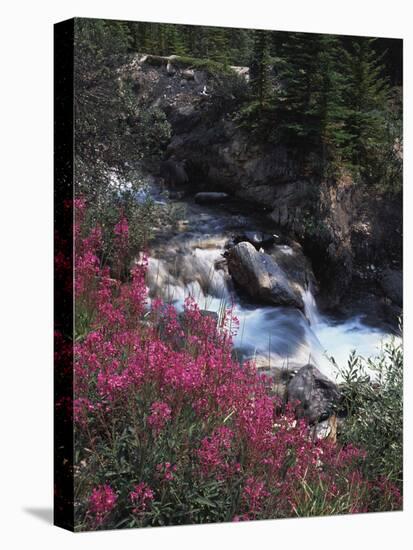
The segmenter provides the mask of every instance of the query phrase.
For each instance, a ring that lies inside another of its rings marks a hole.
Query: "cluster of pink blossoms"
[[[245,508],[249,511],[249,514],[253,517],[260,512],[264,501],[271,495],[265,488],[264,482],[257,479],[253,477],[249,477],[246,481],[242,495]]]
[[[173,465],[169,462],[164,462],[166,463],[160,463],[156,466],[156,470],[159,475],[163,481],[171,481],[173,480],[175,476],[174,475],[177,470],[177,465]]]
[[[224,479],[229,477],[240,470],[240,464],[237,462],[232,462],[232,458],[231,447],[234,436],[234,432],[225,426],[219,426],[210,437],[206,437],[202,439],[200,447],[197,451],[197,454],[201,468],[201,472],[206,475],[214,474],[219,479]]]
[[[89,499],[89,513],[98,526],[100,525],[105,521],[107,517],[114,508],[117,500],[117,495],[110,486],[106,484],[107,485],[101,485],[93,489],[92,493]]]
[[[130,500],[134,506],[133,513],[138,515],[144,513],[148,508],[150,504],[154,499],[154,494],[151,488],[144,481],[135,486],[134,490],[130,494]]]
[[[152,429],[153,429],[156,434],[162,431],[166,423],[170,420],[172,411],[170,407],[165,402],[157,401],[152,404],[150,409],[151,413],[147,418],[147,422]]]

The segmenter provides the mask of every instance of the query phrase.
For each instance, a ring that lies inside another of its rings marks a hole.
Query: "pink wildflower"
[[[257,478],[249,477],[246,482],[243,493],[243,500],[244,504],[248,507],[249,511],[254,514],[260,511],[262,507],[263,501],[269,497],[270,495],[265,488],[264,482],[260,481]]]
[[[140,482],[134,489],[130,494],[130,500],[134,506],[133,511],[136,514],[141,514],[146,511],[150,504],[154,499],[154,494],[151,488],[144,482]]]
[[[170,462],[167,462],[163,463],[159,463],[156,467],[157,472],[162,475],[162,480],[165,481],[172,481],[174,478],[174,474],[177,470],[177,466],[173,464],[172,466]]]
[[[156,433],[159,433],[164,427],[166,423],[170,420],[171,416],[171,410],[169,406],[164,402],[160,401],[155,401],[151,406],[151,414],[147,418],[147,422]]]
[[[117,499],[117,495],[110,486],[106,484],[107,485],[100,485],[93,489],[92,493],[89,499],[89,513],[94,519],[97,524],[100,525],[104,522],[111,511],[112,511],[116,504]]]

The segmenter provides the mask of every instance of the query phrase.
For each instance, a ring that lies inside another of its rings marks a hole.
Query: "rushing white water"
[[[305,314],[311,325],[314,326],[318,325],[320,322],[320,316],[318,310],[313,292],[310,285],[307,289],[302,292],[302,295],[304,303]]]
[[[229,235],[227,227],[232,218],[215,212],[206,214],[195,207],[184,232],[172,236],[153,248],[149,263],[148,284],[152,295],[158,295],[182,308],[186,296],[192,295],[202,309],[217,312],[221,311],[224,304],[231,306],[239,322],[239,329],[233,343],[243,358],[255,358],[260,366],[271,366],[298,368],[310,362],[318,367],[320,371],[331,378],[340,378],[339,372],[330,359],[332,356],[340,368],[345,367],[352,349],[365,358],[378,355],[383,342],[389,339],[390,335],[381,329],[369,326],[358,316],[339,321],[320,314],[311,286],[302,291],[305,314],[294,308],[264,306],[249,303],[239,297],[232,286],[231,279],[226,270],[223,258],[224,246]],[[279,246],[279,252],[290,256],[295,253],[288,245]]]

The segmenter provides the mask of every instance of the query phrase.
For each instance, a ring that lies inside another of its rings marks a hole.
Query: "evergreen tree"
[[[387,80],[383,77],[384,69],[382,62],[383,54],[379,56],[374,49],[376,39],[364,38],[353,38],[351,49],[345,52],[346,76],[349,82],[346,92],[346,102],[349,109],[349,116],[347,122],[347,132],[351,135],[352,147],[352,160],[355,165],[361,166],[374,156],[385,140],[385,122],[390,90]]]
[[[227,65],[229,61],[229,33],[230,29],[228,29],[217,27],[212,27],[208,29],[207,37],[207,57],[217,62]]]
[[[164,29],[164,42],[163,49],[164,55],[184,55],[187,51],[186,49],[183,30],[181,25],[167,24],[163,25]]]
[[[278,66],[279,70],[280,87],[277,96],[277,102],[278,133],[281,139],[294,142],[298,144],[313,137],[317,128],[314,104],[315,82],[315,77],[320,49],[318,35],[299,33],[287,33],[281,47],[281,59]]]
[[[271,90],[270,73],[271,69],[269,51],[268,31],[256,30],[254,33],[254,37],[252,57],[250,68],[250,82],[254,100],[258,105],[261,111],[269,107],[271,96]]]
[[[228,33],[228,54],[230,62],[233,65],[241,66],[248,65],[250,61],[251,53],[253,46],[253,31],[246,29],[227,29]]]
[[[112,21],[85,19],[75,19],[75,28],[74,101],[74,109],[76,130],[75,143],[76,160],[78,173],[82,172],[85,179],[99,179],[98,171],[104,171],[104,165],[115,166],[119,159],[119,140],[112,138],[123,131],[123,124],[130,111],[127,97],[120,92],[118,80],[109,76],[119,65],[119,57],[127,53],[131,42],[128,28],[120,23]]]
[[[311,117],[313,123],[311,140],[318,147],[323,170],[330,162],[341,161],[347,154],[351,137],[346,128],[349,112],[344,100],[344,96],[348,87],[341,61],[344,50],[337,36],[324,34],[319,36],[318,52],[314,69],[311,79],[311,91],[308,108],[307,115]]]
[[[275,44],[278,54],[276,62],[280,84],[276,100],[278,125],[276,135],[279,140],[284,140],[298,147],[304,157],[310,152],[317,154],[321,174],[333,163],[339,162],[347,155],[351,136],[347,128],[347,121],[349,110],[345,102],[345,94],[348,87],[343,67],[344,48],[339,38],[333,35],[297,33],[288,33],[282,42],[277,40]]]

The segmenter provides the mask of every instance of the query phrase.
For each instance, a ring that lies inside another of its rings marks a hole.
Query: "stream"
[[[293,307],[277,307],[255,303],[235,288],[226,268],[223,256],[226,244],[231,237],[247,230],[269,231],[269,226],[265,227],[264,216],[248,212],[245,205],[233,201],[220,205],[199,205],[190,197],[180,197],[172,194],[167,201],[184,212],[183,218],[179,220],[177,229],[170,232],[160,231],[150,246],[149,253],[148,282],[150,297],[159,296],[182,310],[186,296],[192,296],[203,310],[220,313],[225,306],[232,306],[239,323],[238,332],[234,339],[234,345],[240,359],[254,358],[258,367],[274,367],[297,369],[308,363],[312,363],[325,375],[334,380],[341,381],[340,368],[345,366],[352,350],[365,358],[377,356],[384,342],[392,336],[377,319],[377,326],[367,323],[362,313],[345,318],[322,314],[319,310],[311,286],[301,292],[305,306],[304,313]],[[295,255],[297,251],[285,244],[276,245],[277,254]],[[161,203],[163,199],[158,188],[153,185],[150,192],[153,199]]]

